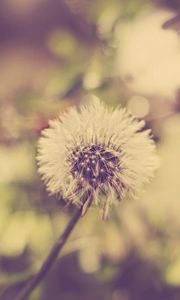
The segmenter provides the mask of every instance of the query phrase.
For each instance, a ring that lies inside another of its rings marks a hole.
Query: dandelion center
[[[100,185],[104,183],[111,183],[114,178],[116,173],[119,169],[119,158],[111,151],[107,149],[101,145],[91,145],[82,148],[78,147],[73,151],[70,159],[71,163],[71,172],[74,178],[78,178],[82,183],[88,183],[91,187],[96,188]]]

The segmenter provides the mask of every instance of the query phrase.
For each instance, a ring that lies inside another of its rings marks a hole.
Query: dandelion
[[[128,197],[135,197],[143,185],[152,178],[154,171],[157,167],[157,157],[155,153],[155,145],[150,135],[150,130],[143,131],[144,122],[137,120],[127,112],[127,110],[119,107],[115,109],[108,109],[103,103],[96,99],[90,103],[82,106],[79,111],[77,108],[71,108],[61,116],[61,118],[50,122],[50,127],[43,130],[38,146],[38,155],[37,157],[40,175],[45,182],[50,193],[55,194],[62,194],[68,203],[73,203],[78,205],[79,207],[75,214],[69,222],[50,252],[40,269],[24,287],[14,300],[25,300],[44,278],[56,260],[81,216],[85,214],[90,205],[95,204],[102,207],[103,214],[102,215],[103,219],[107,218],[109,208],[111,204]]]
[[[154,171],[157,167],[157,157],[155,151],[155,145],[152,139],[150,130],[143,130],[144,125],[144,121],[140,121],[131,116],[125,108],[118,107],[114,109],[109,108],[96,98],[90,103],[83,105],[79,109],[72,107],[67,111],[57,120],[50,121],[49,128],[43,130],[38,146],[38,159],[39,172],[46,184],[48,191],[52,194],[61,194],[68,203],[73,203],[77,205],[84,203],[83,207],[82,214],[86,212],[90,205],[94,204],[101,207],[103,220],[107,217],[109,208],[111,204],[126,198],[132,197],[136,197],[146,181],[147,182],[152,178]]]

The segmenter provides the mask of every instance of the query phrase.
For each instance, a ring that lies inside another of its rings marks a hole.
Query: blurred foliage
[[[15,295],[39,268],[46,255],[71,216],[73,208],[63,210],[64,204],[63,200],[49,197],[36,172],[36,143],[42,129],[48,127],[48,120],[57,117],[68,107],[84,101],[88,98],[98,97],[109,104],[126,106],[139,118],[144,118],[158,143],[158,151],[161,158],[161,166],[153,182],[139,200],[124,203],[112,210],[110,219],[105,223],[100,220],[99,213],[96,208],[92,208],[76,229],[64,250],[61,258],[43,283],[34,293],[30,299],[56,300],[61,299],[66,300],[111,300],[180,300],[180,242],[179,238],[180,226],[180,155],[180,121],[179,72],[180,60],[178,27],[167,30],[162,28],[163,23],[179,12],[178,1],[151,1],[135,0],[90,1],[84,0],[44,1],[2,0],[0,6],[0,141],[0,300],[13,299]],[[152,45],[147,47],[145,37],[149,37]]]

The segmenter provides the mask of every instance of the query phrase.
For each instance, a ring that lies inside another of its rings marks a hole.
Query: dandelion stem
[[[54,263],[61,251],[72,231],[80,218],[82,214],[82,212],[83,204],[77,211],[70,221],[62,234],[59,238],[58,240],[53,247],[48,256],[41,267],[39,271],[33,278],[30,282],[27,283],[27,284],[17,297],[16,296],[15,300],[25,300],[33,291],[42,280],[48,272]]]

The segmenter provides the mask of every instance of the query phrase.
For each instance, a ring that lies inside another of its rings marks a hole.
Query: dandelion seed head
[[[72,152],[67,159],[71,173],[75,179],[77,176],[82,177],[87,188],[96,190],[100,186],[104,183],[112,185],[114,184],[112,182],[115,177],[117,177],[116,172],[119,172],[120,167],[119,164],[119,158],[110,150],[106,149],[106,147],[102,145],[95,144],[93,145],[86,146],[83,148],[79,149],[79,147],[75,148]],[[76,159],[73,158],[76,157]]]
[[[102,207],[103,211],[103,217],[106,218],[109,206],[118,199],[119,200],[129,197],[135,197],[144,184],[152,178],[154,171],[158,165],[158,160],[155,151],[155,145],[148,130],[143,131],[144,122],[137,120],[124,109],[119,107],[113,110],[107,108],[100,100],[95,99],[90,103],[81,107],[80,112],[74,107],[71,108],[58,119],[50,122],[50,127],[42,131],[42,136],[39,141],[37,161],[38,161],[39,172],[46,184],[48,191],[52,194],[62,194],[67,201],[79,204],[86,199],[88,202],[87,209],[89,204],[96,204]]]

